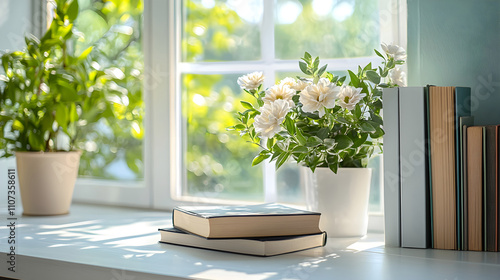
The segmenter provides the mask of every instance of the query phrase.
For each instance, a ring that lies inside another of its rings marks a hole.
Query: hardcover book
[[[213,239],[208,239],[195,235],[191,234],[175,228],[167,228],[163,229],[159,229],[161,236],[160,242],[165,243],[214,250],[236,253],[260,256],[271,256],[299,251],[312,248],[324,246],[327,243],[326,232],[305,235],[269,237],[247,238]]]
[[[229,206],[185,206],[173,208],[173,225],[177,228],[207,238],[236,238],[282,236],[312,234],[320,233],[319,225],[320,213],[296,209],[278,204],[261,204],[257,205]]]
[[[430,225],[429,206],[428,161],[426,121],[426,87],[403,87],[399,89],[400,124],[399,131],[400,146],[401,202],[401,246],[413,248],[426,248],[430,247]]]
[[[468,238],[468,250],[479,251],[483,251],[483,181],[484,177],[483,164],[483,139],[485,128],[482,126],[472,126],[467,128],[467,198]]]
[[[384,145],[384,152],[383,156],[384,162],[384,205],[385,235],[385,245],[395,247],[401,246],[400,221],[400,159],[399,120],[400,116],[399,107],[399,88],[383,88],[383,95],[384,105],[383,110],[383,127],[386,133],[383,137]]]

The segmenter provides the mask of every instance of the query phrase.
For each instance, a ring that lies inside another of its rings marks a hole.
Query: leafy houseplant
[[[260,146],[262,150],[254,159],[252,164],[256,165],[268,158],[276,163],[277,169],[290,159],[304,165],[314,171],[318,167],[327,167],[337,174],[338,167],[366,167],[369,159],[378,149],[382,149],[381,138],[383,134],[381,111],[382,107],[382,88],[400,86],[404,84],[405,77],[399,65],[405,64],[406,51],[399,46],[382,44],[385,55],[375,49],[375,53],[383,60],[381,67],[375,67],[370,63],[364,67],[358,67],[357,72],[348,71],[349,78],[336,76],[326,71],[327,65],[320,67],[320,57],[313,58],[307,51],[299,64],[300,69],[307,77],[285,78],[267,90],[263,90],[262,83],[264,79],[262,73],[256,72],[240,77],[238,83],[242,89],[256,99],[256,104],[240,101],[246,111],[238,112],[237,118],[239,123],[228,129],[238,131],[241,137],[248,137],[250,142]]]
[[[98,103],[104,98],[92,93],[89,89],[99,78],[98,74],[90,78],[85,60],[93,48],[90,47],[79,54],[73,54],[68,41],[74,37],[73,29],[73,23],[77,17],[79,8],[77,0],[70,1],[58,0],[53,20],[48,30],[40,40],[31,35],[26,37],[26,49],[3,54],[1,58],[5,75],[0,76],[4,82],[0,92],[0,146],[4,152],[2,157],[9,157],[13,155],[13,151],[41,151],[50,152],[60,150],[72,151],[78,132],[77,126],[96,120],[99,110],[103,111],[105,104]]]
[[[93,47],[90,47],[76,55],[69,42],[74,39],[73,24],[78,15],[79,8],[77,0],[58,0],[53,19],[49,28],[40,40],[32,35],[25,37],[26,49],[3,54],[1,58],[5,75],[0,76],[3,82],[0,92],[0,147],[3,151],[2,157],[9,157],[16,154],[20,187],[25,214],[42,215],[67,214],[71,200],[72,192],[76,178],[80,153],[74,150],[74,144],[78,134],[78,127],[98,120],[108,105],[100,92],[91,89],[99,80],[102,73],[88,70],[86,60]],[[63,186],[65,181],[70,186]],[[60,199],[64,200],[61,204]]]

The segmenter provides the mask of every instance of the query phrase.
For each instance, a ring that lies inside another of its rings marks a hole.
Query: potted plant
[[[383,121],[381,116],[382,102],[382,88],[387,87],[403,86],[405,77],[399,65],[405,64],[406,51],[399,46],[382,44],[385,55],[375,49],[375,53],[382,59],[381,67],[375,67],[370,63],[364,67],[358,67],[357,72],[348,71],[349,81],[346,76],[340,77],[326,71],[327,65],[320,67],[320,57],[313,58],[307,51],[299,64],[299,69],[307,76],[294,78],[287,77],[265,91],[262,85],[264,78],[262,73],[256,72],[240,77],[237,82],[243,90],[255,98],[256,104],[240,101],[245,110],[237,114],[238,124],[229,128],[238,132],[243,137],[248,137],[250,142],[261,147],[261,151],[254,159],[252,164],[256,165],[267,159],[275,161],[277,169],[287,161],[292,160],[303,166],[301,173],[305,179],[306,188],[312,192],[313,202],[311,209],[322,212],[321,226],[332,236],[358,236],[366,234],[368,201],[371,174],[371,170],[366,168],[369,160],[374,154],[382,151]],[[314,185],[313,190],[307,185]]]
[[[99,73],[89,76],[86,60],[92,49],[91,47],[78,54],[72,50],[69,43],[74,39],[73,24],[77,17],[79,8],[77,0],[68,1],[58,0],[51,25],[41,39],[30,35],[25,38],[26,44],[25,50],[6,53],[1,57],[4,74],[0,77],[3,82],[0,91],[0,146],[3,151],[2,157],[16,156],[17,168],[24,214],[31,215],[55,215],[68,213],[76,180],[81,152],[73,149],[78,133],[78,127],[96,121],[106,105],[102,104],[103,97],[89,89],[99,78]]]

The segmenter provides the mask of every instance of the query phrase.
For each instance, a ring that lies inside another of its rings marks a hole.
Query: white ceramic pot
[[[71,152],[52,152],[48,153],[40,152],[16,152],[17,170],[23,208],[23,215],[60,215],[69,213],[74,187],[77,176],[81,151],[73,151]]]
[[[310,169],[305,167],[301,167],[301,180],[305,187],[307,205],[309,210],[316,211],[321,213],[320,224],[320,229],[327,232],[328,237],[360,237],[365,235],[367,231],[368,219],[368,208],[372,169],[370,168],[339,168],[336,174],[328,168],[317,168],[313,174]]]

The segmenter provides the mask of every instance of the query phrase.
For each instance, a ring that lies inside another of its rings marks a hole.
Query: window
[[[236,83],[237,77],[253,71],[263,71],[266,77],[265,87],[269,87],[276,81],[286,77],[298,75],[298,59],[307,51],[321,58],[323,63],[328,63],[330,72],[346,75],[346,70],[372,62],[379,62],[372,49],[380,49],[380,41],[396,42],[400,33],[392,28],[394,19],[399,13],[394,13],[398,1],[360,0],[332,1],[322,0],[277,0],[273,1],[255,0],[249,1],[227,0],[185,0],[169,5],[178,16],[170,27],[173,34],[170,38],[171,55],[170,60],[176,74],[170,89],[174,96],[171,108],[176,109],[177,127],[174,148],[176,155],[171,165],[175,169],[172,191],[174,199],[188,201],[217,201],[230,199],[252,201],[274,201],[299,204],[304,203],[296,164],[290,163],[275,174],[273,164],[267,164],[264,168],[249,166],[258,149],[224,129],[234,123],[234,111],[241,109],[238,101],[245,97]],[[371,211],[381,212],[381,174],[376,171],[373,177]],[[380,172],[381,158],[377,157],[370,165]]]
[[[224,203],[231,201],[276,201],[295,204],[304,204],[296,164],[290,162],[275,173],[273,164],[256,167],[249,166],[258,149],[224,128],[234,124],[233,115],[244,95],[235,82],[240,75],[255,71],[264,71],[266,78],[265,87],[269,87],[277,80],[298,74],[298,59],[307,51],[321,58],[331,72],[344,75],[346,70],[378,60],[372,53],[381,41],[398,43],[404,46],[406,28],[395,23],[404,23],[404,0],[248,0],[179,0],[173,1],[133,0],[104,0],[100,1],[80,0],[81,15],[76,27],[86,36],[85,41],[76,41],[74,47],[82,48],[91,43],[97,43],[95,71],[99,67],[115,65],[108,74],[111,82],[103,89],[109,92],[113,107],[110,118],[85,132],[88,138],[80,146],[89,153],[82,160],[82,175],[75,190],[75,200],[160,208],[170,208],[179,203],[197,202]],[[381,183],[373,185],[371,211],[381,212]],[[378,157],[370,164],[380,166],[381,161]],[[381,181],[376,172],[373,181]],[[90,173],[93,178],[83,178]]]

